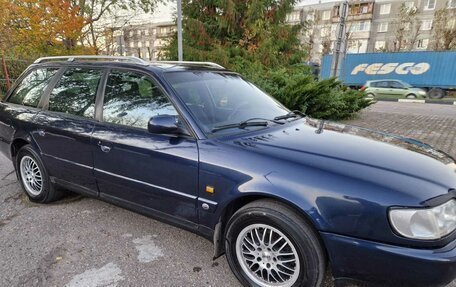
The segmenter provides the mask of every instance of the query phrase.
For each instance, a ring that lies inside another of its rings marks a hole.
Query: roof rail
[[[182,64],[200,65],[203,66],[209,66],[222,69],[226,69],[224,67],[216,63],[212,62],[208,62],[190,61],[153,61],[153,63],[173,64],[177,64],[175,65]]]
[[[66,60],[68,62],[73,62],[79,60],[96,60],[115,61],[119,61],[133,63],[143,65],[148,65],[151,63],[137,57],[129,56],[110,56],[88,55],[77,55],[75,56],[58,56],[46,57],[42,57],[34,61],[35,64],[40,63],[52,61]]]

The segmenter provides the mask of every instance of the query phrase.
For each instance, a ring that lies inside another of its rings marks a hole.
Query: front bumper
[[[456,240],[450,243],[445,247],[437,249],[419,249],[403,247],[385,244],[338,235],[330,233],[320,232],[326,246],[331,264],[332,271],[335,279],[352,279],[358,281],[381,284],[383,286],[444,286],[456,279]]]

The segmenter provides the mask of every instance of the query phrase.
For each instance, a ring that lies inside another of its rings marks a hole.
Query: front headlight
[[[390,221],[395,231],[401,235],[408,238],[427,240],[439,239],[453,232],[456,228],[456,200],[453,199],[446,203],[436,207],[423,209],[396,208],[389,211],[389,215]]]

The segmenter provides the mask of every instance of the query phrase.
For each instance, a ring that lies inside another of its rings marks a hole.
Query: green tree
[[[285,23],[286,14],[291,11],[295,0],[285,0],[281,1],[273,0],[229,0],[225,1],[219,0],[199,0],[193,1],[183,0],[183,19],[185,60],[210,60],[215,61],[230,68],[235,68],[236,64],[245,61],[270,67],[275,66],[284,66],[300,62],[305,55],[301,47],[300,42],[297,36],[302,26],[298,25],[292,26]],[[177,58],[177,40],[174,36],[164,56],[171,59]]]

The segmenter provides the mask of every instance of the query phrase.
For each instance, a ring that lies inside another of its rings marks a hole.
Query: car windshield
[[[208,135],[215,133],[220,134],[235,133],[239,133],[254,129],[264,128],[265,124],[236,126],[235,125],[249,120],[266,121],[270,124],[275,117],[282,116],[291,112],[281,104],[251,83],[246,81],[237,74],[224,72],[196,71],[186,71],[184,72],[171,72],[165,73],[165,78],[172,86],[180,98],[188,108],[202,130]],[[226,125],[233,125],[235,127],[221,128]]]

